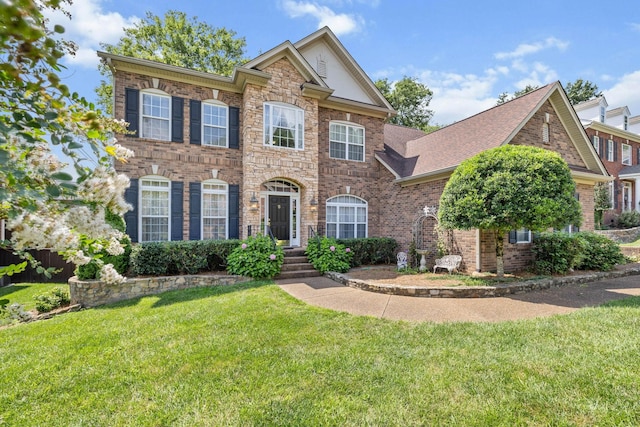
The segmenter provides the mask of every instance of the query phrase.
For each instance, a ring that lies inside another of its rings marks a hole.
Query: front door
[[[291,215],[290,210],[290,196],[273,195],[269,195],[269,217],[271,230],[276,239],[285,245],[289,245],[290,237],[290,219]]]

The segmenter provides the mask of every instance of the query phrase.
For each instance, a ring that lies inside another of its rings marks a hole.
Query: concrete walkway
[[[583,307],[596,306],[608,301],[627,298],[631,296],[640,296],[640,276],[629,276],[582,284],[570,285],[504,297],[482,298],[434,298],[391,295],[369,292],[345,286],[325,277],[317,277],[276,281],[280,287],[294,297],[312,305],[355,314],[395,320],[418,321],[447,322],[471,321],[476,322],[496,322],[539,317],[570,313]]]

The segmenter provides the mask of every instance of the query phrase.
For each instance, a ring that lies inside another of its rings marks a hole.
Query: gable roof
[[[571,106],[559,82],[555,82],[510,101],[460,121],[417,139],[406,141],[404,149],[395,149],[376,152],[376,158],[392,172],[400,183],[415,183],[448,176],[461,162],[483,151],[509,143],[546,101],[551,102],[587,168],[581,174],[608,176],[606,171],[589,140],[575,112]]]

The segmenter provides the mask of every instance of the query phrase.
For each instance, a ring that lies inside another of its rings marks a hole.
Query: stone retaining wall
[[[618,243],[628,243],[633,242],[640,237],[640,227],[636,227],[632,228],[626,229],[602,230],[595,230],[595,233],[605,236],[614,241]]]
[[[181,276],[169,276],[128,279],[125,283],[117,285],[110,285],[97,280],[81,281],[75,276],[68,280],[69,285],[71,304],[79,304],[84,307],[92,307],[138,297],[156,294],[168,291],[198,287],[219,286],[231,285],[252,280],[241,276],[219,275],[183,275]]]
[[[381,284],[371,283],[358,279],[352,279],[346,274],[330,272],[325,275],[337,282],[347,286],[367,291],[395,295],[419,297],[446,298],[470,298],[499,297],[555,287],[592,282],[604,279],[622,277],[640,274],[640,266],[634,266],[625,269],[606,272],[596,272],[573,276],[558,277],[520,282],[512,284],[507,284],[492,286],[431,287],[406,286],[394,284]]]

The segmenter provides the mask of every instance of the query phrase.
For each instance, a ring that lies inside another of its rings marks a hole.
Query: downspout
[[[480,229],[476,229],[476,272],[481,272],[481,233]]]

